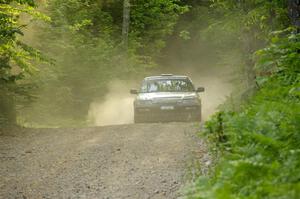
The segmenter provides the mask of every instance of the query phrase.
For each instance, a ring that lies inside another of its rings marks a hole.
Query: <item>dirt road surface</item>
[[[76,129],[32,129],[0,130],[0,198],[11,199],[67,198],[110,199],[167,199],[180,198],[185,180],[192,176],[190,166],[196,158],[205,165],[209,158],[206,153],[205,144],[196,135],[200,125],[188,123],[169,123],[167,124],[151,124],[125,125]]]

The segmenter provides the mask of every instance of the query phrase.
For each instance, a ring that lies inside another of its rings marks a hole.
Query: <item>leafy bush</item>
[[[32,48],[24,43],[19,39],[18,35],[23,35],[22,28],[25,25],[20,25],[18,21],[21,15],[22,14],[26,14],[34,19],[38,19],[46,21],[50,21],[50,18],[46,16],[35,10],[33,1],[29,0],[25,1],[15,1],[12,0],[8,1],[0,2],[0,86],[11,83],[15,83],[16,80],[24,78],[24,75],[32,73],[36,68],[31,64],[36,61],[46,61],[46,59],[39,51]]]
[[[188,194],[188,198],[220,198],[224,199],[229,198],[247,198],[251,199],[268,198],[285,198],[287,199],[300,198],[300,152],[299,148],[300,142],[300,62],[300,34],[286,34],[287,30],[273,33],[270,46],[257,52],[258,59],[256,67],[259,81],[259,90],[243,107],[241,111],[237,112],[226,111],[218,114],[210,121],[206,125],[207,129],[206,134],[215,141],[219,143],[218,151],[221,152],[221,157],[218,161],[213,173],[210,178],[202,177],[196,182],[196,186],[192,188]],[[220,124],[222,132],[227,139],[220,139]]]

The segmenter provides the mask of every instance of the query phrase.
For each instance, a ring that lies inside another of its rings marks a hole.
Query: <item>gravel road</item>
[[[199,129],[199,125],[188,123],[169,123],[165,124],[151,124],[125,125],[76,129],[28,129],[0,130],[0,198],[7,199],[15,198],[26,199],[55,198],[122,199],[171,199],[181,197],[182,187],[187,179],[194,175],[190,165],[196,160],[205,165],[209,161],[204,142],[195,135]]]

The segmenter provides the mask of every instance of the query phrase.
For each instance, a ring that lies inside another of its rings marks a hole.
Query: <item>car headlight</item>
[[[195,104],[199,104],[199,100],[196,98],[186,98],[188,99],[183,99],[182,102],[184,104],[193,104],[191,105]]]

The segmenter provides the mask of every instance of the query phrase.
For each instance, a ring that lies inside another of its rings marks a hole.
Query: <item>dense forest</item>
[[[299,1],[271,0],[237,0],[133,0],[129,1],[113,0],[39,0],[0,0],[0,125],[55,126],[63,126],[86,125],[89,106],[94,99],[102,99],[111,79],[132,80],[158,70],[172,70],[172,67],[185,67],[181,63],[189,63],[193,68],[214,67],[221,70],[224,66],[233,68],[234,92],[216,114],[207,122],[201,135],[206,137],[212,143],[211,150],[216,157],[213,168],[208,176],[202,177],[187,191],[188,198],[300,198],[300,114],[300,64]],[[124,30],[124,9],[128,11],[128,35]]]
[[[2,1],[1,8],[2,12],[1,37],[1,67],[2,105],[4,117],[2,123],[17,123],[28,126],[81,126],[87,124],[87,114],[91,103],[96,100],[101,100],[107,91],[109,82],[113,79],[137,79],[156,70],[171,72],[176,68],[182,68],[181,72],[213,67],[217,70],[232,70],[232,78],[239,87],[235,89],[238,96],[246,96],[253,91],[255,80],[254,62],[252,58],[253,53],[267,44],[270,31],[281,30],[291,25],[287,12],[287,5],[285,1],[274,1],[270,2],[252,1],[243,2],[227,1],[195,1],[191,0],[183,1],[174,0],[154,1],[130,1],[130,15],[128,39],[128,44],[124,44],[123,23],[123,1],[53,1]],[[239,97],[235,97],[238,104]]]

